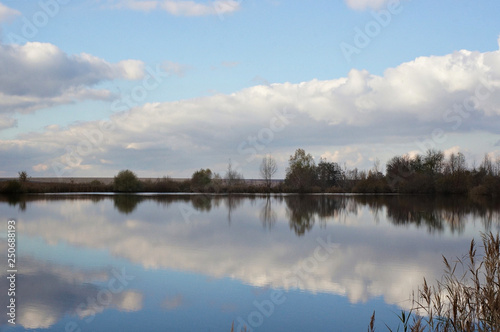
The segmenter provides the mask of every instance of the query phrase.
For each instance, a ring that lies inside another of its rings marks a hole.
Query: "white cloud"
[[[207,4],[203,4],[193,1],[172,1],[168,0],[162,2],[160,6],[165,10],[171,14],[177,16],[199,16],[218,15],[230,13],[236,11],[240,9],[240,2],[232,0],[219,0],[211,2]]]
[[[50,167],[46,164],[39,164],[32,167],[32,169],[36,172],[41,172],[45,171]]]
[[[492,142],[498,141],[498,122],[500,118],[500,87],[500,51],[482,53],[463,50],[442,56],[422,57],[386,70],[382,76],[354,69],[346,77],[324,81],[314,80],[297,84],[287,83],[256,86],[232,93],[181,101],[147,104],[111,116],[115,129],[102,132],[102,138],[95,144],[85,138],[84,133],[99,131],[99,122],[80,123],[66,128],[56,128],[40,134],[27,134],[14,141],[3,141],[7,154],[17,155],[19,143],[33,151],[31,166],[56,162],[68,164],[68,149],[85,149],[82,143],[91,142],[91,151],[82,155],[68,170],[80,172],[88,169],[88,177],[97,174],[114,175],[117,170],[109,167],[134,167],[136,171],[144,170],[160,176],[169,171],[180,176],[189,176],[194,169],[202,167],[216,167],[230,158],[241,164],[245,172],[258,169],[251,157],[269,152],[284,160],[298,147],[305,148],[317,157],[323,154],[340,162],[347,161],[359,168],[371,168],[371,160],[377,157],[383,162],[391,156],[376,155],[382,151],[388,152],[387,145],[397,146],[393,153],[403,153],[418,149],[416,139],[430,139],[434,129],[440,129],[446,133],[447,140],[438,144],[436,148],[447,149],[459,144],[452,141],[453,134],[471,138],[466,145],[459,143],[466,150],[475,144],[482,147],[481,155],[491,148],[481,143],[479,133],[490,136]],[[137,77],[122,63],[111,65],[101,60],[88,58],[86,67],[106,68],[108,73],[97,77],[85,73],[74,77],[75,81],[90,84],[96,80],[117,77]],[[36,93],[49,95],[61,90],[58,102],[68,102],[69,97],[85,99],[80,90],[63,90],[62,81],[57,78],[50,88],[44,87]],[[24,98],[45,101],[38,96],[8,96],[7,100],[19,106]],[[27,159],[25,154],[21,160],[10,158],[14,172]],[[96,91],[83,89],[95,98]],[[37,91],[38,87],[36,81],[30,89]],[[335,158],[336,151],[343,153]],[[108,165],[99,160],[108,160]]]
[[[17,120],[14,119],[6,115],[0,114],[0,130],[13,127],[17,125]],[[0,109],[2,105],[1,100],[1,94],[0,97]]]
[[[70,103],[76,100],[94,99],[103,100],[113,97],[109,91],[92,89],[92,86],[102,82],[116,79],[137,80],[144,77],[144,64],[137,60],[126,60],[116,63],[111,63],[89,54],[68,55],[52,44],[35,42],[29,42],[24,45],[0,45],[0,110],[5,113],[20,112],[24,113],[51,106]]]
[[[121,79],[138,79],[143,77],[144,73],[143,62],[134,60],[127,60],[113,64],[89,54],[68,55],[52,44],[35,42],[29,42],[24,45],[0,45],[0,92],[16,96],[45,96],[49,97],[56,96],[69,89],[76,89],[82,86],[91,86],[106,80]]]
[[[381,8],[388,3],[393,2],[398,2],[399,4],[400,0],[344,0],[349,7],[356,10],[364,10],[369,8],[372,9],[379,9]]]
[[[199,16],[218,15],[225,14],[237,11],[240,9],[240,1],[232,0],[218,0],[205,3],[195,2],[197,1],[171,0],[145,1],[132,0],[118,0],[111,4],[108,8],[137,10],[146,12],[158,9],[162,9],[172,15],[177,16]]]
[[[133,10],[142,11],[150,11],[156,9],[158,6],[158,1],[147,1],[127,0],[123,0],[116,3],[110,6],[111,8],[122,9],[124,8]]]
[[[142,310],[143,304],[143,296],[140,292],[134,291],[130,290],[123,292],[116,302],[116,306],[119,310],[129,312],[133,312]]]
[[[335,162],[342,165],[344,163],[349,168],[353,168],[361,166],[364,159],[363,155],[360,151],[359,147],[355,147],[347,146],[348,147],[343,147],[332,152],[331,151],[327,151],[321,155],[321,158],[325,159],[330,162]]]
[[[180,77],[182,77],[185,75],[186,71],[190,69],[191,67],[189,66],[174,62],[170,61],[165,61],[162,65],[161,67],[166,73]]]
[[[18,11],[10,8],[1,3],[0,4],[0,24],[4,22],[8,22],[9,21],[15,17],[20,15],[22,14]]]
[[[463,152],[459,145],[451,147],[450,148],[443,151],[445,158],[449,158],[451,155],[452,154],[458,154],[459,152]]]
[[[52,308],[46,305],[40,305],[36,306],[26,306],[26,308],[22,310],[18,318],[20,325],[28,329],[46,329],[48,328],[57,322],[57,313],[53,312]]]

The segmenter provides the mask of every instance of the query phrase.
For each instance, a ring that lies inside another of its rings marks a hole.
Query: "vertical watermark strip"
[[[16,323],[16,277],[17,269],[16,260],[16,221],[12,219],[8,220],[7,227],[8,242],[7,257],[7,270],[8,288],[7,293],[9,300],[6,313],[9,317],[8,322],[13,325],[17,324]]]

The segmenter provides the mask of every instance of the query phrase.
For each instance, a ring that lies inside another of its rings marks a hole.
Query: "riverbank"
[[[106,177],[85,177],[57,178],[39,177],[23,181],[17,178],[0,178],[0,193],[7,194],[42,193],[66,193],[80,192],[84,193],[121,192],[115,188],[114,178]],[[133,191],[140,193],[148,192],[169,193],[174,193],[178,192],[187,193],[196,192],[219,193],[251,193],[284,192],[284,180],[275,179],[271,181],[271,186],[267,187],[265,181],[260,179],[248,179],[239,181],[233,184],[229,184],[223,180],[218,183],[216,181],[201,188],[198,186],[194,187],[190,179],[186,178],[138,178],[140,189]]]
[[[113,178],[96,177],[92,178],[32,178],[24,181],[14,178],[0,178],[0,194],[56,193],[108,193],[112,192],[119,193],[127,192],[142,193],[215,193],[219,194],[230,193],[345,193],[372,194],[451,194],[483,196],[497,196],[500,192],[500,182],[495,178],[485,183],[474,186],[468,186],[468,189],[457,192],[433,188],[426,185],[418,187],[414,190],[401,191],[392,189],[383,178],[374,183],[369,179],[352,180],[336,186],[326,187],[314,186],[298,190],[290,186],[283,180],[277,179],[272,181],[269,187],[264,180],[256,179],[241,180],[231,184],[225,180],[213,181],[203,186],[195,185],[190,178],[138,178],[138,189],[129,191],[118,190]]]

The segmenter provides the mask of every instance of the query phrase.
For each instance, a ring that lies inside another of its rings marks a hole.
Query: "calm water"
[[[230,331],[232,321],[236,326],[245,324],[254,331],[366,331],[372,312],[376,310],[378,331],[385,331],[384,323],[396,327],[398,311],[409,308],[411,291],[422,282],[424,276],[432,280],[440,278],[443,268],[441,255],[456,257],[466,253],[471,239],[480,239],[480,232],[500,229],[500,202],[485,199],[472,201],[461,198],[374,196],[252,196],[95,195],[41,195],[18,199],[0,198],[0,215],[5,221],[0,241],[2,252],[7,253],[7,220],[12,217],[17,221],[18,269],[16,289],[17,313],[16,326],[12,329],[4,312],[0,316],[0,330],[100,331]],[[0,290],[1,308],[7,308],[7,257],[2,253]]]

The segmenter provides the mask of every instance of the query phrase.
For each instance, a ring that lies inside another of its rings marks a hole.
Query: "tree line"
[[[165,177],[155,180],[140,181],[136,174],[130,170],[122,170],[115,176],[112,184],[104,184],[96,180],[86,184],[60,183],[38,183],[32,182],[25,171],[19,173],[19,179],[7,181],[0,184],[0,193],[52,192],[168,192],[247,193],[292,192],[301,193],[393,193],[416,194],[457,194],[496,195],[500,194],[500,156],[494,160],[487,154],[479,165],[468,166],[465,156],[461,152],[453,153],[448,157],[440,150],[428,150],[425,154],[412,156],[406,155],[395,156],[387,162],[385,174],[381,171],[379,161],[375,162],[373,168],[368,170],[349,169],[336,163],[321,158],[317,164],[312,155],[299,148],[290,156],[284,181],[275,181],[274,177],[278,169],[275,159],[270,154],[263,157],[260,167],[261,183],[257,184],[246,181],[241,173],[234,169],[230,161],[224,176],[207,168],[195,171],[189,179],[180,181]]]

